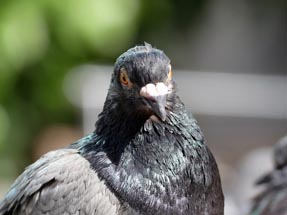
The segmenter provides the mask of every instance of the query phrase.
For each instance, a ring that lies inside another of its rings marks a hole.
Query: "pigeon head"
[[[167,113],[166,114],[167,97],[173,92],[172,72],[169,58],[160,50],[153,48],[148,44],[144,44],[146,45],[133,47],[121,55],[120,55],[115,64],[114,70],[108,97],[112,97],[120,105],[122,110],[144,115],[148,117],[155,116],[160,120],[165,121]]]
[[[275,165],[277,169],[280,169],[286,166],[287,166],[287,136],[286,136],[282,138],[281,138],[275,146],[274,149],[274,157]]]

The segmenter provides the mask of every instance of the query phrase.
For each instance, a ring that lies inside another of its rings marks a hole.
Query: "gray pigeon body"
[[[73,149],[61,149],[63,150],[53,151],[45,155],[39,160],[27,168],[21,176],[16,181],[9,191],[1,205],[1,214],[19,214],[26,215],[31,214],[35,215],[54,214],[99,214],[103,215],[110,214],[116,214],[119,209],[119,202],[112,193],[108,190],[103,181],[100,180],[95,172],[91,168],[90,163],[79,154],[77,150]]]
[[[128,50],[117,59],[111,81],[109,90],[103,110],[98,119],[95,132],[65,148],[48,153],[26,169],[18,178],[12,186],[3,200],[0,204],[0,215],[54,214],[129,215],[223,215],[224,199],[218,169],[214,158],[205,143],[203,135],[195,119],[188,113],[176,93],[169,58],[161,51],[146,44]]]
[[[287,215],[287,135],[275,145],[274,150],[274,159],[275,167],[273,171],[267,174],[261,178],[257,181],[257,185],[265,186],[265,190],[257,196],[254,200],[252,209],[250,213],[252,215]]]

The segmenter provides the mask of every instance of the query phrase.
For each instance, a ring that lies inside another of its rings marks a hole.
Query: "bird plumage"
[[[264,186],[265,188],[254,200],[252,208],[250,214],[253,215],[287,215],[287,135],[275,145],[274,150],[274,160],[275,168],[269,173],[260,178],[256,183],[258,185]]]
[[[215,160],[205,143],[203,135],[196,120],[186,110],[176,93],[174,82],[169,77],[171,72],[169,59],[162,51],[153,48],[148,44],[130,49],[120,56],[116,62],[105,104],[96,124],[96,129],[94,133],[74,143],[66,149],[62,149],[49,153],[27,169],[16,181],[0,205],[0,214],[19,213],[27,208],[36,214],[43,210],[46,200],[57,199],[64,211],[69,215],[69,203],[74,201],[73,209],[84,215],[87,210],[92,214],[124,214],[145,215],[149,214],[190,215],[194,214],[213,215],[219,215],[223,214],[224,201],[219,174]],[[29,185],[35,183],[40,184],[34,192],[29,191]],[[57,212],[59,206],[53,205],[51,214],[64,214]],[[52,191],[62,189],[70,192],[66,194],[54,192]],[[41,176],[50,179],[49,183],[41,180]],[[28,207],[29,201],[34,204],[33,209]],[[47,165],[47,169],[37,168],[42,165]],[[89,185],[74,187],[80,183]],[[90,198],[95,199],[88,202],[84,200]],[[69,160],[64,165],[62,159]],[[108,209],[112,211],[108,213],[103,211]],[[74,191],[79,198],[75,199]],[[143,94],[142,89],[146,90]]]
[[[90,167],[89,162],[82,157],[76,149],[62,149],[55,151],[49,152],[36,162],[28,167],[14,183],[3,201],[0,205],[0,214],[42,215],[47,214],[80,214],[87,215],[96,213],[98,215],[115,214],[118,209],[118,201]]]

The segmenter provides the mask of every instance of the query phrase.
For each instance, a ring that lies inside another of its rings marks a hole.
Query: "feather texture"
[[[257,181],[257,185],[265,186],[265,190],[254,199],[253,205],[252,209],[250,213],[252,215],[287,215],[287,155],[287,135],[277,143],[274,148],[274,153],[275,169],[269,173],[262,177]]]
[[[99,180],[98,176],[91,168],[89,162],[80,155],[76,149],[62,149],[61,150],[53,151],[47,154],[26,169],[21,176],[17,179],[0,205],[0,214],[15,214],[28,215],[33,214],[37,215],[52,214],[56,215],[65,214],[91,214],[104,215],[108,214],[112,215],[117,213],[119,209],[119,202],[107,188],[103,181]]]
[[[162,51],[153,48],[148,44],[129,49],[117,59],[108,94],[103,109],[96,124],[96,129],[94,133],[78,141],[66,148],[49,153],[27,168],[24,172],[16,181],[0,205],[0,215],[15,214],[27,215],[56,214],[133,215],[160,215],[164,214],[175,215],[223,215],[224,199],[218,169],[214,158],[207,146],[197,121],[186,110],[180,99],[176,94],[175,83],[169,78],[170,60]],[[148,85],[158,84],[166,90],[161,91],[167,94],[160,94],[160,99],[156,97],[148,97],[148,92],[141,96],[140,89]],[[123,69],[126,77],[123,85],[121,78]]]

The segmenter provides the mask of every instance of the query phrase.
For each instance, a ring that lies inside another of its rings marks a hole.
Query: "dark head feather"
[[[125,68],[128,72],[130,78],[132,82],[137,84],[140,88],[141,87],[148,83],[155,83],[160,81],[164,81],[167,76],[169,68],[170,60],[164,53],[164,52],[158,49],[154,48],[149,44],[146,43],[144,46],[136,46],[130,49],[118,57],[115,64],[114,71],[114,75],[116,78],[121,68]]]

